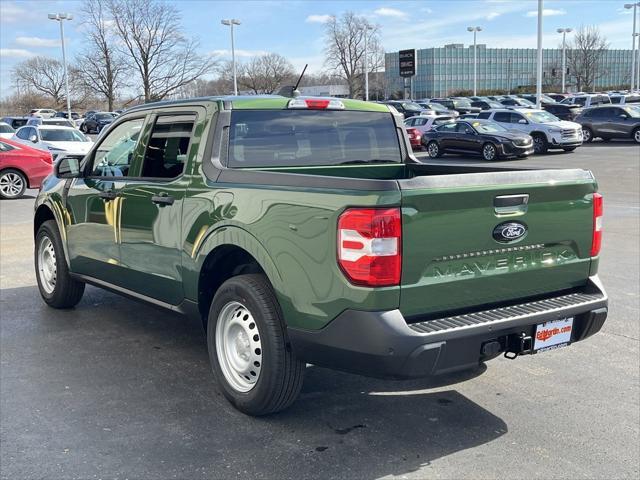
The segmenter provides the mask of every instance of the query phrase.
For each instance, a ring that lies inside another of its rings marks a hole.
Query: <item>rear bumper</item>
[[[597,276],[593,276],[583,290],[544,299],[453,316],[408,323],[399,310],[372,312],[346,310],[322,330],[314,331],[289,328],[288,333],[293,350],[300,360],[317,365],[381,378],[413,378],[445,373],[472,368],[506,351],[510,351],[515,337],[522,335],[534,336],[536,324],[574,316],[571,344],[585,339],[601,330],[607,315],[608,299]],[[492,349],[482,348],[491,342]]]

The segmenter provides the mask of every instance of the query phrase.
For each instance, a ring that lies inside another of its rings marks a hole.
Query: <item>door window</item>
[[[26,140],[28,139],[29,135],[28,130],[29,132],[30,128],[20,128],[16,134],[16,135],[19,139]]]
[[[496,112],[493,119],[495,122],[510,123],[511,121],[511,113],[509,112]]]
[[[521,119],[523,119],[525,118],[521,115],[517,113],[511,113],[510,116],[510,123],[517,124],[518,124]]]
[[[157,116],[145,154],[142,167],[141,177],[170,179],[178,177],[183,173],[196,116],[195,114],[182,114],[178,115],[167,115]]]
[[[114,128],[104,139],[99,145],[95,152],[92,165],[91,176],[105,177],[127,177],[130,173],[130,167],[133,160],[135,148],[137,144],[144,121],[143,117],[123,122]]]

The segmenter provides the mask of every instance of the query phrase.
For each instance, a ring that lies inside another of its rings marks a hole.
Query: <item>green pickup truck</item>
[[[412,378],[469,369],[502,354],[508,357],[542,352],[580,341],[599,331],[607,315],[607,297],[596,274],[601,240],[602,200],[591,172],[578,169],[532,170],[490,166],[424,165],[413,156],[401,119],[385,105],[345,99],[271,96],[206,98],[150,104],[130,109],[111,124],[84,159],[67,157],[57,162],[55,172],[43,184],[34,209],[35,267],[40,294],[54,308],[71,308],[79,302],[87,283],[203,320],[212,368],[222,393],[240,410],[254,416],[283,410],[294,401],[300,390],[306,363],[384,378]]]

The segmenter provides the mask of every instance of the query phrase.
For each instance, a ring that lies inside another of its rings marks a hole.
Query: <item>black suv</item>
[[[602,140],[607,141],[613,138],[632,138],[636,143],[640,144],[640,108],[633,106],[600,106],[586,109],[574,120],[582,125],[583,137],[583,142],[590,142],[596,137],[600,137]]]
[[[447,109],[456,111],[460,114],[475,113],[479,113],[481,110],[481,108],[473,107],[468,99],[460,99],[440,98],[430,100],[433,103],[438,103],[446,107]]]
[[[418,104],[414,102],[408,100],[400,101],[387,101],[382,103],[393,106],[399,113],[403,115],[405,119],[423,114],[427,111]]]

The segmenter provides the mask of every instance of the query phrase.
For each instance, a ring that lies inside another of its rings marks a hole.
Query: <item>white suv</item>
[[[57,114],[56,110],[50,109],[32,109],[29,114],[29,116],[34,117],[48,118],[52,118]]]
[[[573,105],[578,105],[586,108],[599,105],[612,103],[610,97],[605,94],[582,94],[578,95],[574,95],[564,99],[559,103]]]
[[[565,121],[559,119],[547,111],[535,109],[497,109],[481,112],[477,118],[489,119],[499,123],[507,129],[525,132],[533,137],[535,153],[544,153],[549,149],[562,149],[568,152],[574,150],[583,143],[581,125],[575,122]]]

